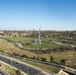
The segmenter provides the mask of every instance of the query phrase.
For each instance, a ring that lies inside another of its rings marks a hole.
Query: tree
[[[44,61],[47,61],[47,58],[45,56]]]
[[[21,72],[18,70],[16,70],[16,74],[19,75],[21,75]]]
[[[32,59],[35,59],[35,56],[33,56]]]
[[[54,61],[54,57],[50,56],[50,62],[53,63]]]
[[[0,66],[2,66],[1,63]]]
[[[62,65],[66,65],[66,59],[61,59],[60,64]]]
[[[27,56],[24,54],[20,56],[23,57],[25,58]]]
[[[47,60],[46,56],[45,58],[41,58],[41,61],[46,61]]]

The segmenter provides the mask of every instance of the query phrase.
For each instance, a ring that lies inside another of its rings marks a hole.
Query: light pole
[[[10,58],[10,66],[12,66],[12,60]]]
[[[27,67],[27,75],[28,75],[28,68],[30,67]]]
[[[13,60],[9,59],[10,63],[9,61],[10,67],[10,71],[12,75],[12,61]]]

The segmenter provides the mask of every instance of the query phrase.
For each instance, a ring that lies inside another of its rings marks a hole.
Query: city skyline
[[[38,29],[41,24],[41,30],[76,30],[76,0],[0,0],[0,30],[34,30],[32,29],[34,26],[35,30],[39,30]]]

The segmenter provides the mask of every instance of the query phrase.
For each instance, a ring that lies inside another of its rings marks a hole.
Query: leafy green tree
[[[21,72],[18,70],[16,70],[16,74],[19,75],[21,75]]]
[[[53,63],[54,61],[54,57],[52,56],[50,56],[50,62]]]
[[[26,57],[26,55],[24,54],[22,55],[20,56],[22,57]]]
[[[62,65],[66,65],[66,59],[61,59],[60,64]]]
[[[42,56],[41,61],[47,61],[47,60],[46,56],[44,59]]]
[[[0,66],[2,66],[1,63]]]
[[[32,58],[35,59],[36,59],[34,55]]]

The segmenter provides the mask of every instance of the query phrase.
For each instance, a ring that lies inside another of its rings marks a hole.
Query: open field
[[[53,43],[50,41],[49,42],[49,37],[45,42],[45,39],[44,38],[40,39],[42,40],[41,45],[32,43],[34,40],[34,43],[36,39],[35,38],[23,37],[5,37],[4,39],[8,40],[9,41],[18,42],[22,43],[23,48],[27,49],[28,48],[41,49],[49,48],[53,48],[61,46],[61,45]],[[56,40],[54,38],[50,38],[50,40]]]
[[[37,44],[27,45],[22,46],[25,48],[33,48],[37,49],[38,48],[43,49],[48,48],[52,48],[60,46],[60,45],[49,43],[42,43],[41,45]]]
[[[32,57],[35,56],[37,58],[46,57],[48,62],[51,55],[52,56],[53,56],[55,61],[60,62],[61,59],[66,59],[66,64],[71,66],[74,65],[75,65],[76,61],[76,57],[75,59],[76,55],[76,51],[71,51],[73,50],[68,51],[70,50],[59,52],[53,52],[46,54],[37,54],[30,52],[26,50],[20,50],[20,49],[16,47],[12,44],[4,40],[1,40],[0,38],[0,51],[3,51],[7,53],[15,53],[20,55],[24,54],[28,56],[28,57]]]
[[[13,44],[8,42],[5,40],[0,39],[0,51],[3,51],[7,53],[11,53],[24,54],[29,54],[30,56],[34,55],[34,54],[25,50],[21,50],[13,45]]]
[[[30,38],[24,37],[6,37],[5,39],[16,42],[20,41],[21,42],[29,41],[30,39],[30,41],[33,40],[34,40],[34,38]]]
[[[10,43],[4,40],[0,40],[0,51],[6,52],[7,53],[11,53],[24,54],[28,55],[30,57],[36,55],[34,56],[38,56],[36,54],[23,50],[21,50],[17,48]],[[50,72],[52,71],[52,72],[56,73],[60,70],[54,67],[45,65],[45,66],[42,64],[38,64],[34,62],[27,61],[23,61],[25,62],[40,68]]]

